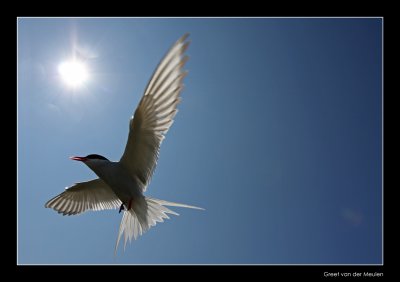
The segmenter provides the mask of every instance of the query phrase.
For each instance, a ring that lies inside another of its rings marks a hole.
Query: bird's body
[[[87,164],[93,170],[99,178],[103,180],[113,191],[126,207],[132,199],[143,197],[142,191],[143,189],[143,185],[138,178],[130,175],[125,167],[119,162],[113,162],[105,160],[97,160]]]
[[[180,100],[179,96],[183,88],[182,81],[186,74],[182,69],[188,57],[183,55],[189,44],[185,41],[188,35],[186,34],[177,41],[161,61],[149,82],[134,115],[130,120],[128,140],[123,154],[120,161],[114,162],[100,155],[92,154],[85,157],[72,157],[71,159],[85,163],[99,178],[84,182],[77,183],[62,193],[47,202],[45,206],[54,209],[64,215],[74,215],[90,210],[117,209],[124,210],[121,222],[115,251],[116,251],[122,234],[124,234],[125,247],[128,240],[135,239],[144,233],[152,226],[168,217],[167,213],[179,215],[165,206],[172,206],[201,209],[197,207],[151,198],[144,195],[157,163],[161,143],[173,122],[173,118],[177,112],[177,106]]]

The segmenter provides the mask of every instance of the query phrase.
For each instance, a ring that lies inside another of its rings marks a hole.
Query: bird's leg
[[[125,210],[124,205],[125,204],[121,204],[119,211],[119,213],[123,210]]]

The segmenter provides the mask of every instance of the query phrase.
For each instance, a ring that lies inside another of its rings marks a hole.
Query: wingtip
[[[188,40],[188,38],[190,35],[190,33],[186,33],[178,39],[174,45],[182,44],[184,45],[183,50],[185,51],[187,49],[191,42],[191,40]]]
[[[190,35],[190,34],[191,33],[187,32],[178,40],[181,42],[185,41]]]

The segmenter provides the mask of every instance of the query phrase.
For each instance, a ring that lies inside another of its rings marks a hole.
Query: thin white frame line
[[[212,17],[139,17],[82,17],[55,17],[57,16],[51,17],[31,17],[17,17],[17,19],[382,19],[383,21],[384,16],[364,16],[360,17],[354,16],[348,16],[342,17],[338,16],[322,17],[283,17],[285,16],[279,17],[224,17],[220,16]]]
[[[16,60],[17,66],[16,70],[17,82],[17,110],[16,108],[17,114],[17,118],[16,116],[17,124],[17,137],[16,135],[17,142],[16,151],[17,155],[16,168],[16,174],[17,180],[16,178],[17,190],[17,201],[16,205],[17,209],[16,213],[17,217],[16,233],[17,235],[17,245],[16,264],[18,265],[19,244],[18,228],[19,224],[19,210],[18,206],[19,200],[19,186],[18,179],[19,181],[18,164],[19,155],[18,152],[19,147],[18,136],[18,130],[19,130],[18,126],[19,122],[18,120],[19,116],[18,109],[19,109],[18,105],[18,101],[19,95],[18,96],[19,80],[19,54],[18,41],[19,37],[18,30],[19,32],[18,23],[19,25],[18,20],[16,23],[17,30],[16,34],[17,52],[17,56]]]

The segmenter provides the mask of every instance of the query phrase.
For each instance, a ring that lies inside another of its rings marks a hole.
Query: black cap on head
[[[88,155],[84,158],[91,159],[95,159],[108,160],[108,159],[100,155],[96,154],[89,154],[91,155]]]

